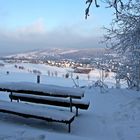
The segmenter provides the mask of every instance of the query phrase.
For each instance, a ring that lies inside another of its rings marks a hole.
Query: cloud
[[[81,30],[76,30],[75,27],[59,27],[55,29],[52,31],[47,31],[44,24],[43,19],[40,18],[31,24],[25,27],[21,27],[19,28],[14,31],[8,30],[4,30],[4,29],[0,31],[0,50],[1,55],[14,53],[21,52],[29,51],[38,49],[55,48],[86,48],[101,47],[102,45],[98,43],[101,37],[99,34],[94,32],[95,31],[97,32],[97,30],[94,30],[88,34],[88,35]]]
[[[45,32],[45,26],[42,18],[39,18],[39,19],[35,21],[35,22],[30,25],[25,27],[21,27],[19,28],[15,31],[17,34],[28,35],[37,34],[41,34]]]

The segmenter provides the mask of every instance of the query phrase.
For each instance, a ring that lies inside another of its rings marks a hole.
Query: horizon
[[[34,53],[39,52],[43,52],[47,51],[45,52],[49,51],[58,50],[65,51],[69,51],[73,50],[78,51],[82,51],[87,50],[85,51],[91,50],[92,51],[96,50],[95,51],[103,50],[106,48],[100,47],[95,47],[91,48],[49,48],[37,49],[24,51],[20,52],[22,51],[18,52],[15,52],[8,54],[7,53],[0,56],[3,57],[12,56],[17,55],[19,55],[26,54],[24,55],[28,54],[33,53],[36,52]]]

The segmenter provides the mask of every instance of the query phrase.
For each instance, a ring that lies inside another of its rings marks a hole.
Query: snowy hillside
[[[22,59],[26,59],[24,58],[29,59],[74,59],[89,58],[100,57],[102,56],[105,50],[101,48],[102,49],[96,48],[88,50],[90,49],[57,49],[53,48],[55,49],[50,49],[35,51],[24,53],[17,54],[13,55],[10,55],[3,58],[9,58]]]
[[[49,123],[44,121],[33,119],[27,119],[20,117],[8,114],[0,113],[0,140],[60,140],[64,139],[69,140],[140,140],[140,103],[140,92],[126,89],[115,89],[113,77],[113,73],[110,73],[110,75],[106,81],[107,85],[111,88],[109,88],[103,92],[99,87],[92,86],[91,88],[85,87],[85,98],[90,101],[90,106],[88,110],[79,110],[79,116],[75,118],[72,124],[72,128],[71,134],[67,133],[67,128],[65,124],[55,123]],[[20,81],[29,82],[36,82],[36,74],[30,72],[34,69],[38,69],[42,72],[41,77],[41,83],[54,85],[58,85],[66,87],[73,87],[75,82],[70,78],[66,78],[62,77],[63,74],[70,70],[70,69],[57,68],[39,64],[16,64],[24,66],[24,69],[15,68],[15,64],[6,64],[6,62],[4,67],[0,67],[0,76],[1,82],[16,82]],[[91,81],[87,79],[87,75],[79,75],[79,85],[81,86],[85,85],[88,86],[93,81],[98,79],[100,75],[98,70],[93,70],[95,71],[91,71]],[[9,101],[8,93],[0,92],[0,100]],[[56,77],[57,76],[48,76],[46,70],[53,71],[57,70],[60,74]],[[53,107],[57,109],[68,110],[67,108]],[[9,72],[7,75],[7,70]],[[47,107],[51,108],[50,106]]]
[[[74,70],[71,68],[63,68],[54,66],[50,66],[45,64],[41,64],[23,63],[9,63],[1,62],[5,65],[2,67],[0,67],[0,75],[4,76],[5,77],[3,80],[7,79],[7,74],[6,76],[7,71],[10,73],[8,77],[8,80],[13,79],[15,75],[19,75],[21,81],[23,77],[23,79],[25,78],[26,80],[26,75],[25,74],[30,75],[32,75],[36,80],[36,77],[39,73],[41,76],[41,80],[48,79],[55,79],[56,77],[63,80],[67,73],[69,73],[69,78],[65,80],[71,81],[71,84],[72,82],[74,87],[74,83],[72,79],[76,79],[75,80],[77,83],[76,77],[78,76],[80,80],[78,84],[81,86],[85,86],[94,84],[96,81],[101,79],[101,75],[102,71],[98,69],[95,69],[91,70],[89,74],[86,74],[74,73]],[[108,76],[105,79],[104,77],[104,82],[110,87],[115,87],[115,73],[111,72],[107,73]],[[126,87],[126,82],[122,81],[122,86],[123,88]],[[20,76],[21,75],[25,75],[25,76]],[[46,77],[47,75],[47,79]]]

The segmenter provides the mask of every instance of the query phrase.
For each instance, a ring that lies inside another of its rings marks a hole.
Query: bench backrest
[[[68,98],[64,98],[52,97],[42,96],[26,94],[17,93],[13,93],[9,95],[10,99],[13,100],[19,100],[29,102],[35,103],[46,104],[57,106],[68,107],[70,107],[70,99]],[[75,106],[77,108],[84,109],[88,109],[90,103],[88,102],[90,101],[85,101],[81,99],[73,99],[72,102],[72,106]]]

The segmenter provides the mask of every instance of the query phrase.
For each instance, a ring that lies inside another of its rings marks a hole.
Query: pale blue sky
[[[90,10],[90,16],[87,21],[84,18],[84,14],[86,6],[85,4],[85,0],[0,0],[0,42],[1,54],[6,54],[10,53],[19,52],[37,49],[53,48],[84,48],[99,47],[104,46],[96,42],[100,40],[99,38],[103,36],[103,30],[100,29],[104,26],[106,26],[111,22],[112,14],[112,10],[103,8],[105,7],[104,2],[98,1],[101,6],[100,8],[96,8],[94,4],[92,6]]]

